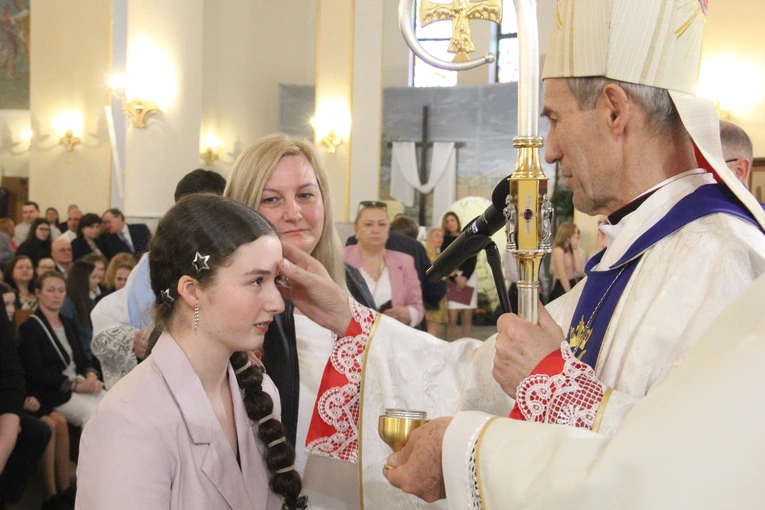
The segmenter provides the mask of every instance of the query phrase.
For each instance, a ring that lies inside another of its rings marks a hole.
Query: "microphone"
[[[503,211],[506,206],[506,199],[510,192],[508,176],[497,185],[492,194],[492,204],[479,216],[466,225],[459,237],[440,254],[425,274],[430,282],[435,282],[448,275],[456,268],[469,258],[476,255],[491,242],[491,236],[505,225],[506,221]]]

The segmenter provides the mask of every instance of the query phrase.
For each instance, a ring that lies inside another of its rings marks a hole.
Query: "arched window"
[[[512,0],[503,0],[503,17],[501,25],[496,28],[496,32],[495,43],[493,51],[497,56],[496,69],[496,83],[518,82],[519,73],[519,51],[517,19],[514,7]]]
[[[413,20],[415,33],[420,43],[429,53],[442,60],[451,61],[454,56],[447,51],[452,32],[451,23],[445,21],[432,23],[425,27],[420,27],[419,13],[421,0],[415,0],[415,16]],[[424,62],[413,54],[412,81],[414,87],[450,87],[457,85],[457,73],[436,68]]]

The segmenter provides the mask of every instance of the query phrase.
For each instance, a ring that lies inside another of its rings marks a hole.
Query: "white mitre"
[[[558,0],[553,29],[542,78],[558,78],[603,76],[609,79],[667,89],[696,147],[697,164],[716,174],[720,181],[724,182],[754,215],[765,229],[765,214],[756,199],[740,183],[724,162],[719,135],[719,120],[713,103],[695,96],[699,73],[703,33],[707,10],[707,0]]]

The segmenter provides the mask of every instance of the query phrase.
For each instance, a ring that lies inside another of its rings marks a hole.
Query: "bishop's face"
[[[573,204],[578,210],[590,215],[601,214],[609,214],[623,205],[616,197],[622,185],[618,145],[610,136],[602,117],[607,114],[601,97],[593,110],[581,110],[576,97],[564,79],[547,79],[544,83],[544,99],[543,116],[547,117],[550,125],[545,150],[545,158],[548,163],[559,163],[564,187],[573,192]]]

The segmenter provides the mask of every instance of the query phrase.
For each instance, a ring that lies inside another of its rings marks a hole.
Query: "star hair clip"
[[[170,294],[170,288],[161,291],[161,298],[164,303],[169,306],[172,306],[175,300]]]
[[[192,263],[198,275],[204,270],[210,270],[208,262],[210,255],[202,255],[198,252],[196,252],[195,257]]]

